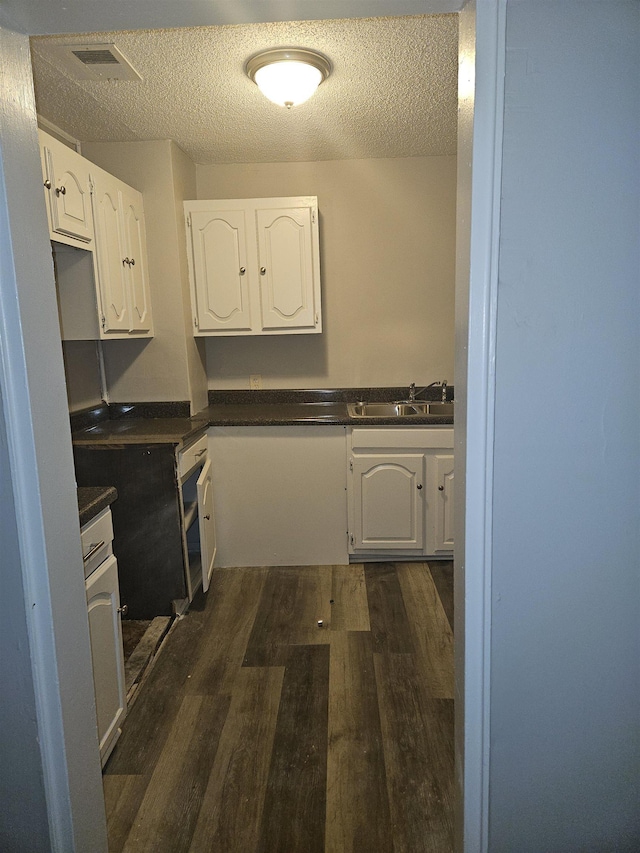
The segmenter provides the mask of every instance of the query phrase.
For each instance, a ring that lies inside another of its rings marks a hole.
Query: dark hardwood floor
[[[210,589],[173,628],[124,725],[123,733],[103,773],[111,853],[132,853],[206,853],[447,853],[453,849],[453,698],[452,563],[385,563],[363,565],[215,570]]]

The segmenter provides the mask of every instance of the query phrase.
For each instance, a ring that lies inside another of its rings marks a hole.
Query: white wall
[[[97,405],[102,401],[102,393],[98,353],[98,344],[94,341],[63,341],[62,346],[69,411],[73,412]]]
[[[210,388],[249,388],[249,374],[261,374],[265,388],[344,387],[425,384],[435,380],[453,381],[456,158],[437,157],[214,166],[197,166],[197,186],[199,199],[317,195],[320,217],[323,334],[315,335],[207,338],[207,368]]]
[[[174,144],[167,140],[123,143],[92,142],[83,144],[83,155],[144,194],[150,288],[155,337],[145,340],[118,340],[102,342],[109,399],[114,402],[191,400],[191,381],[196,381],[192,343],[185,336],[188,286],[186,266],[181,265],[181,247],[185,241],[182,217],[178,224],[176,210],[181,200],[175,198],[174,162],[180,167],[179,188],[193,186],[195,180],[188,178],[188,159],[180,157]],[[199,402],[204,403],[204,373],[202,369],[201,388],[194,388]]]
[[[3,690],[0,699],[3,760],[0,817],[0,847],[18,851],[107,850],[88,627],[71,444],[52,261],[42,189],[28,39],[7,27],[0,11],[0,410],[0,492],[3,507],[0,514]]]
[[[640,765],[639,633],[640,629],[640,289],[639,285],[640,113],[640,5],[632,0],[610,2],[518,0],[507,4],[507,49],[497,338],[493,526],[493,586],[491,678],[490,845],[491,851],[637,851],[640,847],[639,771]]]

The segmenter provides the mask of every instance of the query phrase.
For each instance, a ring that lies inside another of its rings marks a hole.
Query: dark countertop
[[[315,389],[244,391],[209,391],[209,406],[192,417],[188,417],[188,403],[124,403],[106,404],[72,415],[72,439],[75,446],[107,447],[142,444],[172,444],[178,446],[186,444],[210,426],[258,426],[320,424],[362,426],[411,425],[451,427],[454,417],[431,415],[396,417],[350,417],[347,407],[348,402],[362,400],[376,401],[400,399],[407,395],[408,388],[350,388],[346,389]],[[432,399],[440,399],[440,388],[429,389]],[[451,400],[454,388],[449,387],[447,391]]]
[[[115,488],[111,486],[98,486],[96,487],[78,487],[77,492],[78,507],[79,511],[80,525],[84,526],[103,510],[114,502],[117,498],[117,492]]]
[[[211,403],[204,411],[198,413],[198,417],[205,417],[209,426],[256,426],[316,424],[362,426],[388,425],[403,426],[412,425],[453,426],[453,417],[447,417],[430,415],[403,417],[352,417],[348,414],[347,402],[295,402],[273,403],[267,402],[245,403]]]
[[[207,418],[200,415],[192,418],[185,417],[159,418],[132,417],[115,419],[106,419],[85,428],[72,432],[73,444],[79,446],[96,445],[170,444],[179,445],[184,444],[208,427]]]
[[[401,399],[408,389],[396,388],[344,389],[209,392],[209,405],[193,417],[188,417],[188,402],[160,403],[103,404],[72,415],[72,443],[78,447],[115,448],[122,446],[157,444],[186,445],[211,426],[260,426],[316,424],[354,426],[415,426],[452,427],[453,417],[428,415],[404,417],[350,417],[347,407],[349,401],[366,400],[375,401]],[[117,498],[117,491],[113,486],[78,487],[78,499],[81,527]],[[440,390],[435,388],[432,399],[439,399]],[[454,389],[448,388],[451,397]]]

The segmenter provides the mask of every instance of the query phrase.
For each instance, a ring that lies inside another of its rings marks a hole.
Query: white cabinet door
[[[252,327],[250,301],[250,284],[255,271],[247,269],[247,242],[245,210],[216,210],[192,212],[190,216],[192,279],[195,285],[194,325],[196,332],[249,332]]]
[[[353,508],[352,531],[352,546],[355,551],[397,550],[422,552],[425,546],[424,499],[425,459],[422,453],[396,454],[391,455],[369,454],[357,454],[352,459],[352,504]]]
[[[94,216],[96,235],[96,272],[102,310],[101,327],[107,337],[119,332],[128,334],[131,324],[127,269],[123,261],[126,256],[126,250],[121,223],[119,189],[119,181],[103,172],[93,174],[94,189],[93,194]]]
[[[112,554],[86,580],[86,590],[97,715],[97,723],[101,757],[104,764],[119,734],[119,727],[126,713],[126,698],[123,651],[119,604],[117,561]]]
[[[202,574],[202,584],[204,593],[208,590],[213,568],[216,551],[216,540],[213,495],[212,476],[212,464],[209,458],[204,465],[196,484],[197,488],[198,512]]]
[[[130,331],[147,332],[152,329],[147,263],[146,237],[144,220],[142,194],[125,185],[121,185],[120,196],[124,250],[123,268],[126,268],[130,306]]]
[[[435,511],[435,552],[452,551],[454,546],[454,460],[453,455],[436,455],[435,459],[436,479],[434,484],[432,501]]]
[[[308,206],[296,208],[257,209],[258,260],[261,300],[261,330],[269,330],[314,329],[318,319],[316,315],[312,239],[312,209]]]
[[[101,338],[151,337],[153,328],[148,276],[147,254],[142,194],[98,167],[92,166],[91,173],[96,241],[95,269],[98,293],[101,309]]]
[[[256,335],[317,333],[322,332],[317,198],[312,196],[286,198],[186,201],[184,206],[187,223],[187,243],[195,335]]]
[[[45,190],[48,201],[51,236],[54,240],[61,238],[72,245],[81,245],[88,249],[93,240],[93,227],[90,194],[89,163],[76,152],[54,138],[40,132],[40,139],[43,162],[45,170]]]

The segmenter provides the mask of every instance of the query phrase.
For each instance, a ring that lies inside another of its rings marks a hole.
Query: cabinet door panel
[[[435,536],[435,551],[452,551],[454,546],[454,455],[436,455],[436,472],[437,490],[435,494],[435,525],[436,529]]]
[[[212,211],[192,212],[191,217],[191,231],[198,323],[198,331],[227,331],[234,332],[251,330],[250,294],[249,290],[252,273],[247,264],[247,245],[245,215],[243,210]]]
[[[129,280],[131,331],[149,331],[151,327],[151,316],[147,264],[146,240],[142,202],[142,197],[139,193],[121,191],[122,211],[122,222],[124,233],[123,242],[128,253],[125,257],[130,261],[126,265],[126,274]]]
[[[122,638],[119,608],[117,564],[115,557],[111,556],[86,580],[87,601],[96,704],[98,732],[101,756],[104,761],[113,742],[117,736],[118,728],[126,712],[126,698]]]
[[[89,175],[86,162],[74,151],[61,144],[54,149],[47,147],[46,151],[48,175],[51,185],[49,192],[51,219],[51,225],[53,232],[76,238],[84,243],[90,243],[93,238],[93,227],[91,213]]]
[[[314,298],[312,247],[312,213],[310,207],[282,209],[260,209],[256,211],[258,235],[262,330],[314,328],[316,324],[316,308]]]
[[[210,458],[203,467],[197,482],[198,516],[199,523],[203,592],[207,592],[211,578],[216,550],[216,540],[212,481],[212,466]]]
[[[367,551],[397,549],[423,551],[425,531],[424,516],[424,477],[425,463],[423,454],[403,454],[387,455],[363,454],[353,457],[353,472],[354,548]]]
[[[96,259],[98,282],[104,320],[102,326],[104,332],[128,332],[130,327],[130,309],[127,291],[127,270],[123,262],[126,255],[124,236],[120,227],[120,212],[118,182],[108,182],[98,179],[94,185],[94,213],[96,232]]]

